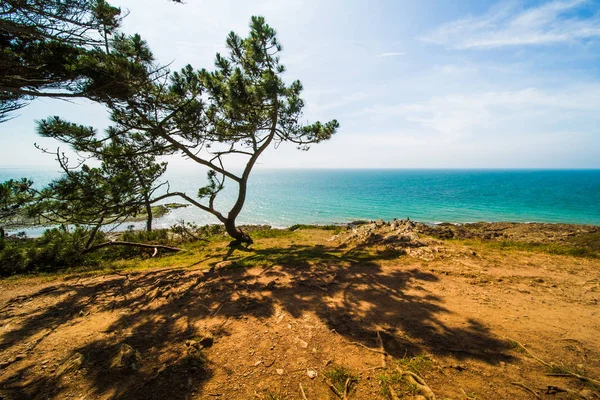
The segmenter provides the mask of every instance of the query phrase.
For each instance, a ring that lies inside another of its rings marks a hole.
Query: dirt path
[[[480,247],[474,249],[452,241],[429,243],[426,252],[397,253],[381,246],[339,249],[339,241],[326,241],[332,235],[322,230],[300,239],[259,239],[255,252],[243,254],[209,274],[202,263],[193,269],[168,269],[97,276],[0,281],[0,395],[5,399],[299,399],[317,399],[339,398],[326,382],[336,384],[333,372],[346,368],[357,380],[349,386],[349,399],[384,399],[389,393],[380,378],[384,377],[399,398],[417,398],[415,388],[397,381],[396,367],[414,370],[440,399],[533,399],[600,398],[588,384],[570,377],[547,376],[548,369],[509,340],[515,339],[540,358],[596,379],[600,379],[600,260]],[[241,260],[277,256],[276,262],[240,268]],[[379,335],[387,356],[381,355]]]

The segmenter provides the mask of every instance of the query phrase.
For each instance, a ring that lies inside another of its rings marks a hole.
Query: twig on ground
[[[522,388],[529,392],[533,394],[536,398],[541,399],[541,396],[540,396],[532,389],[528,387],[523,383],[517,382],[511,382],[511,384]]]
[[[328,288],[324,287],[310,283],[311,282],[303,281],[302,280],[297,282],[301,285],[307,286],[313,288],[319,289],[323,291],[327,291],[327,289]]]
[[[509,337],[508,338],[509,340],[513,342],[520,348],[533,358],[542,364],[552,369],[553,365],[541,359],[535,355],[522,344],[519,342]]]
[[[308,399],[303,388],[302,384],[300,383],[299,385],[303,400],[308,400]]]
[[[221,303],[219,307],[214,311],[213,316],[216,316],[219,312],[226,302],[226,301],[222,303]]]
[[[328,380],[324,378],[323,380],[330,388],[334,393],[335,394],[341,399],[344,399],[343,394],[339,393],[339,392],[333,384]]]
[[[381,354],[381,361],[382,365],[380,365],[384,368],[387,368],[386,356],[387,354],[385,350],[382,338],[379,330],[377,330],[377,338]]]
[[[368,350],[376,353],[383,354],[387,355],[387,354],[384,350],[383,352],[379,349],[374,349],[367,346],[359,342],[351,341],[346,339],[334,329],[330,330],[334,333],[335,333],[340,336],[343,340],[355,345],[360,346]]]
[[[277,358],[278,357],[274,357],[274,358],[269,364],[265,364],[264,367],[267,368],[273,365],[275,362]]]
[[[344,400],[348,400],[348,396],[350,387],[352,382],[352,380],[351,378],[347,378],[345,383],[343,397]]]
[[[557,386],[549,385],[546,390],[546,394],[555,394],[563,392],[581,399],[586,399],[588,398],[575,391]]]
[[[582,381],[593,384],[594,385],[600,387],[600,381],[572,372],[567,372],[569,373],[552,373],[546,374],[546,376],[565,377],[574,377]]]

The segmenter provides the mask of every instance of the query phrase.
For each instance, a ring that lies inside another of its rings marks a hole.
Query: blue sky
[[[349,1],[345,0],[311,1],[282,0],[236,1],[210,1],[188,0],[184,6],[161,0],[125,0],[111,2],[131,11],[123,28],[128,33],[138,32],[148,41],[158,61],[177,69],[188,63],[198,68],[212,68],[215,52],[225,52],[224,41],[229,30],[244,35],[251,15],[264,15],[268,23],[276,29],[284,49],[280,59],[287,67],[286,79],[303,81],[307,121],[337,119],[342,126],[335,138],[304,153],[284,144],[263,154],[259,167],[278,168],[600,168],[600,1],[566,0],[546,2],[532,1]],[[36,137],[34,120],[54,115],[101,128],[108,125],[104,108],[84,101],[74,102],[40,99],[21,111],[18,118],[0,125],[0,166],[31,165],[55,166],[51,156],[40,154],[33,146],[34,141],[54,149],[58,143]],[[174,159],[171,164],[182,168],[186,161]]]

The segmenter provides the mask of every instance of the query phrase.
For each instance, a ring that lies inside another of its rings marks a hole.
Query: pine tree
[[[196,70],[189,65],[163,79],[153,79],[151,84],[143,86],[126,101],[111,103],[113,125],[110,132],[135,145],[140,152],[155,155],[178,154],[207,168],[208,184],[198,190],[196,198],[184,192],[169,192],[152,200],[157,201],[170,197],[179,197],[216,217],[234,240],[231,244],[252,243],[250,236],[235,225],[245,202],[250,174],[260,156],[269,146],[287,142],[293,143],[305,151],[313,144],[329,139],[336,131],[339,125],[336,119],[326,123],[303,124],[301,120],[304,103],[300,96],[303,87],[298,80],[286,85],[282,77],[285,70],[278,57],[282,49],[277,39],[275,30],[265,23],[264,17],[251,17],[249,37],[242,38],[232,32],[227,38],[228,56],[216,55],[214,71]],[[90,141],[103,141],[93,129],[83,130],[61,128],[62,121],[58,119],[45,130],[52,136],[70,144],[77,150]],[[215,200],[227,184],[237,185],[237,197],[230,210],[218,210]],[[231,159],[244,157],[246,161],[241,175],[226,166]]]

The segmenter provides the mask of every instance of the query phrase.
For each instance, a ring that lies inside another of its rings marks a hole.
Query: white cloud
[[[375,57],[388,57],[401,56],[406,54],[403,52],[387,52],[379,54]]]
[[[596,3],[591,3],[596,9],[592,17],[584,14],[577,15],[577,11],[587,6],[588,0],[571,0],[569,1],[554,1],[539,6],[524,9],[517,8],[513,5],[505,5],[493,9],[483,16],[466,18],[447,23],[442,25],[421,39],[425,41],[457,49],[484,49],[511,46],[536,45],[543,45],[567,42],[579,42],[583,40],[600,37],[600,19]]]
[[[600,85],[591,84],[587,86],[573,86],[560,91],[547,91],[531,88],[520,90],[432,96],[427,101],[370,107],[363,112],[382,118],[394,119],[407,132],[418,132],[436,136],[436,138],[447,143],[453,143],[479,137],[510,137],[542,134],[546,132],[568,132],[573,135],[573,126],[580,126],[580,120],[600,122],[597,112],[600,107]],[[583,128],[578,131],[582,134],[594,134],[588,129]]]

